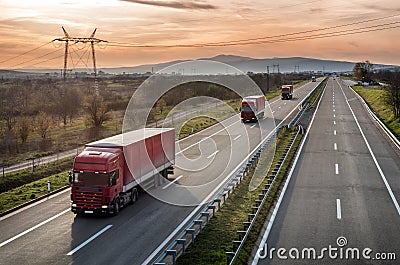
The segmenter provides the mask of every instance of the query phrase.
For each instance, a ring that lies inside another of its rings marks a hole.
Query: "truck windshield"
[[[110,180],[109,175],[110,174],[106,173],[82,172],[84,173],[75,172],[74,175],[74,182],[81,182],[86,186],[100,186],[102,187],[109,186]]]
[[[241,112],[252,112],[253,111],[251,107],[249,106],[243,106],[241,110],[243,111]]]

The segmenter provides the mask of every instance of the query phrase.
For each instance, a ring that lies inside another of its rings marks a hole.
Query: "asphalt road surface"
[[[70,198],[69,189],[56,195],[6,216],[0,218],[0,264],[126,264],[139,264],[146,263],[158,254],[157,248],[166,244],[168,236],[185,224],[184,220],[195,210],[195,206],[187,207],[170,205],[162,202],[145,193],[141,193],[136,204],[123,209],[117,217],[76,217],[70,210]],[[236,166],[234,162],[227,166],[225,162],[228,154],[224,149],[228,149],[226,130],[221,130],[221,125],[215,125],[179,142],[180,146],[184,148],[190,146],[198,149],[196,143],[211,136],[219,152],[211,156],[215,150],[201,150],[213,160],[212,164],[204,169],[196,178],[185,172],[176,171],[174,177],[179,184],[192,184],[199,180],[200,176],[213,178],[219,169],[216,165],[221,165],[227,173]],[[296,90],[293,100],[283,101],[278,98],[271,101],[270,105],[277,125],[297,109],[299,102],[320,82],[307,84]],[[242,141],[247,141],[246,136],[238,137],[243,130],[238,114],[224,121],[225,126],[230,126],[230,131],[237,134],[233,137],[239,147]],[[250,134],[258,132],[256,124],[245,124],[246,130]],[[233,156],[237,164],[243,154],[238,153]],[[258,143],[250,140],[251,149]],[[164,187],[168,191],[172,186]],[[195,152],[188,149],[184,152]]]
[[[355,93],[340,80],[330,78],[303,149],[289,183],[272,226],[264,235],[267,245],[262,244],[259,249],[267,250],[267,256],[263,250],[257,264],[400,264],[400,209],[398,203],[400,199],[400,158],[399,153],[371,118]],[[312,249],[316,250],[315,260],[309,259],[314,256]],[[393,260],[394,256],[390,253],[395,253],[397,260]]]

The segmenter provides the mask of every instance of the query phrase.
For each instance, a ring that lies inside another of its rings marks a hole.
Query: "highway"
[[[185,220],[198,208],[194,206],[187,207],[170,205],[162,202],[145,193],[141,193],[137,203],[122,210],[117,217],[76,217],[70,211],[69,189],[59,194],[0,218],[0,264],[138,264],[147,263],[159,253],[168,242],[167,238],[185,224]],[[219,152],[213,155],[214,150],[201,150],[213,159],[212,164],[204,169],[194,177],[182,171],[176,170],[175,175],[176,183],[185,184],[197,184],[200,177],[206,178],[215,176],[217,171],[224,172],[232,171],[245,154],[238,152],[234,154],[233,162],[228,164],[226,162],[230,147],[226,143],[230,136],[236,141],[234,145],[242,146],[242,142],[248,140],[244,136],[238,137],[243,132],[239,117],[236,115],[222,122],[224,126],[229,128],[229,136],[226,130],[221,130],[221,125],[212,126],[190,137],[184,139],[178,143],[182,148],[190,146],[197,147],[196,143],[211,136]],[[294,99],[290,101],[283,101],[277,98],[270,102],[276,124],[280,124],[287,117],[296,110],[299,103],[319,82],[307,84],[296,90]],[[246,124],[245,128],[250,135],[258,133],[257,124]],[[256,141],[250,140],[251,149],[255,147]],[[167,191],[172,187],[165,184],[162,188]],[[186,150],[192,153],[196,155],[195,151]]]
[[[252,264],[398,264],[400,257],[400,209],[398,204],[400,200],[400,153],[379,128],[368,113],[355,93],[340,80],[330,78],[324,93],[308,136],[286,189],[277,205],[277,213],[263,235],[263,239],[267,244],[262,243],[257,247],[263,250],[259,259]],[[310,248],[316,250],[316,260],[310,260],[308,255]],[[349,248],[358,248],[360,259],[352,260],[357,257]],[[371,249],[363,258],[362,251],[367,248]],[[332,256],[329,255],[329,246],[338,250],[332,250]],[[395,253],[397,259],[395,262],[391,253]],[[376,260],[385,257],[390,260]],[[283,248],[278,256],[278,248]],[[296,249],[300,254],[296,256]],[[342,249],[343,255],[339,254]]]

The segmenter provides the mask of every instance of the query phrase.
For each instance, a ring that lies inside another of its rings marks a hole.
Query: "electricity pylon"
[[[65,42],[64,64],[63,74],[63,78],[65,82],[66,80],[67,65],[68,57],[68,47],[70,42],[75,44],[76,43],[90,43],[91,45],[92,58],[93,62],[93,67],[94,75],[95,79],[96,93],[98,93],[97,72],[96,65],[95,51],[95,47],[94,44],[96,43],[107,42],[107,41],[96,38],[94,36],[96,32],[97,28],[94,30],[92,34],[88,37],[71,37],[65,29],[63,26],[62,29],[64,33],[64,37],[55,39],[52,41],[56,41]]]

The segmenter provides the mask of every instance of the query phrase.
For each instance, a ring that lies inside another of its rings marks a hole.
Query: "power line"
[[[49,42],[48,42],[37,47],[22,53],[18,55],[2,61],[0,61],[0,63],[8,62],[9,61],[20,57],[34,51],[39,49],[53,42],[51,41]]]
[[[344,27],[357,25],[359,24],[371,22],[400,16],[400,14],[393,15],[371,19],[350,23],[334,26],[311,30],[297,32],[278,35],[260,37],[256,38],[250,38],[246,39],[236,40],[221,42],[214,42],[193,44],[169,45],[159,45],[126,43],[116,42],[109,42],[108,46],[119,47],[125,47],[148,48],[180,48],[203,47],[216,47],[244,45],[266,43],[272,43],[286,41],[288,40],[284,39],[278,39],[279,38],[302,34],[315,32]],[[339,32],[343,32],[354,31],[376,27],[382,27],[393,24],[400,23],[398,22],[392,22],[394,23],[389,23],[371,26],[363,27],[356,29],[350,29],[343,31],[338,31],[318,34],[306,36],[302,36],[291,38],[293,39],[298,38],[299,41],[303,38],[311,39],[310,36],[319,36],[329,34],[335,34]],[[276,39],[278,40],[269,40],[266,42],[262,41],[258,42],[251,42],[258,40],[264,40],[265,39]],[[388,28],[383,28],[380,30],[385,30]],[[356,31],[354,34],[358,34]]]
[[[21,62],[10,67],[8,68],[10,69],[14,68],[14,67],[28,63],[36,60],[47,56],[56,52],[60,51],[63,48],[59,48],[59,49],[52,51],[42,55],[26,61],[22,62]]]

